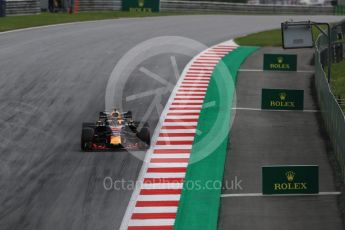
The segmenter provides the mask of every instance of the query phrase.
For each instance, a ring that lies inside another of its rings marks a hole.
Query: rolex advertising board
[[[262,193],[267,195],[270,194],[315,194],[319,193],[319,173],[318,166],[314,165],[276,165],[272,166],[262,166]]]
[[[303,110],[304,106],[304,92],[303,90],[299,90],[277,89],[262,89],[261,107],[262,109],[273,110]]]
[[[264,54],[264,61],[263,68],[264,70],[277,71],[296,71],[297,69],[297,55],[293,54]]]
[[[123,11],[140,12],[159,12],[160,6],[160,0],[122,0],[122,9]]]

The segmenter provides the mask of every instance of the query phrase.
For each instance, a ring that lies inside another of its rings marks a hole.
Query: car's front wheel
[[[81,140],[81,148],[83,151],[87,151],[91,150],[92,142],[94,134],[94,129],[90,128],[84,128],[82,129]]]

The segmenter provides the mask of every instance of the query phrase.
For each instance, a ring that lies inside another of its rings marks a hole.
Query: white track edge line
[[[279,71],[268,71],[261,69],[239,69],[238,72],[272,72],[276,73]],[[315,71],[311,70],[299,70],[295,71],[280,71],[278,72],[287,73],[296,73],[294,72],[301,73],[315,73]]]
[[[250,108],[238,107],[236,108],[232,108],[232,110],[237,110],[254,111],[261,111],[278,112],[300,112],[315,113],[322,112],[319,110],[276,110],[272,109],[272,110],[267,109],[255,108]]]
[[[261,193],[253,193],[227,194],[221,194],[222,199],[223,198],[234,197],[280,197],[303,196],[320,196],[335,195],[339,195],[342,193],[340,192],[318,192],[320,193],[312,194],[279,194],[265,195]]]

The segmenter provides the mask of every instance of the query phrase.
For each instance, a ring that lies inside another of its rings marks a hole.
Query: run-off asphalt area
[[[103,188],[103,178],[109,176],[115,180],[136,180],[142,162],[126,152],[114,153],[81,153],[80,148],[80,140],[81,122],[86,121],[95,121],[99,111],[104,110],[104,98],[107,81],[115,65],[126,52],[141,42],[159,36],[182,36],[194,39],[209,46],[219,43],[242,34],[279,27],[280,23],[291,17],[277,16],[181,16],[177,17],[165,17],[111,20],[59,26],[9,33],[0,35],[0,120],[0,135],[2,139],[0,146],[0,229],[35,229],[59,229],[63,230],[74,229],[118,229],[133,190],[107,191]],[[173,70],[169,64],[171,54],[166,54],[165,58],[159,56],[144,64],[147,68],[160,75],[172,83],[176,82]],[[135,82],[136,72],[124,90],[128,95],[161,86],[159,82],[149,81]],[[129,105],[135,114],[140,116],[140,112],[146,109],[150,100],[146,98]],[[340,17],[293,17],[296,20],[339,21]],[[175,56],[180,72],[192,57]],[[149,121],[153,130],[160,114],[155,113]],[[165,95],[162,100],[163,107],[169,95]]]
[[[241,188],[224,190],[223,194],[238,194],[261,193],[261,165],[294,165],[319,165],[320,192],[332,192],[337,191],[332,169],[327,154],[327,137],[325,137],[321,122],[320,113],[293,111],[261,111],[237,110],[230,137],[230,146],[225,167],[224,181],[234,180],[236,176],[241,181]],[[343,229],[341,216],[336,195],[325,196],[273,197],[252,196],[232,197],[223,197],[221,201],[221,208],[219,220],[219,229],[247,230],[254,229],[262,230],[273,229],[289,230],[294,229]],[[296,89],[303,89],[305,98],[305,110],[318,110],[313,89],[313,73],[263,72],[239,72],[237,87],[237,107],[244,108],[261,108],[261,88]],[[263,53],[296,53],[298,57],[298,70],[313,70],[313,66],[311,66],[313,49],[283,51],[279,48],[262,48],[255,53],[242,65],[240,69],[262,69]]]

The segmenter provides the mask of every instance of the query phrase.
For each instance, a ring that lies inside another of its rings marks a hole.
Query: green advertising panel
[[[304,106],[304,92],[303,90],[299,90],[277,89],[262,89],[261,107],[262,109],[271,110],[303,110]]]
[[[319,193],[319,173],[318,166],[314,165],[280,165],[276,166],[262,166],[262,193],[267,195],[280,194],[315,194]]]
[[[293,54],[264,54],[264,61],[263,68],[264,70],[277,71],[297,71],[297,55]]]
[[[160,4],[160,0],[122,0],[122,9],[123,11],[142,12],[159,12]]]

